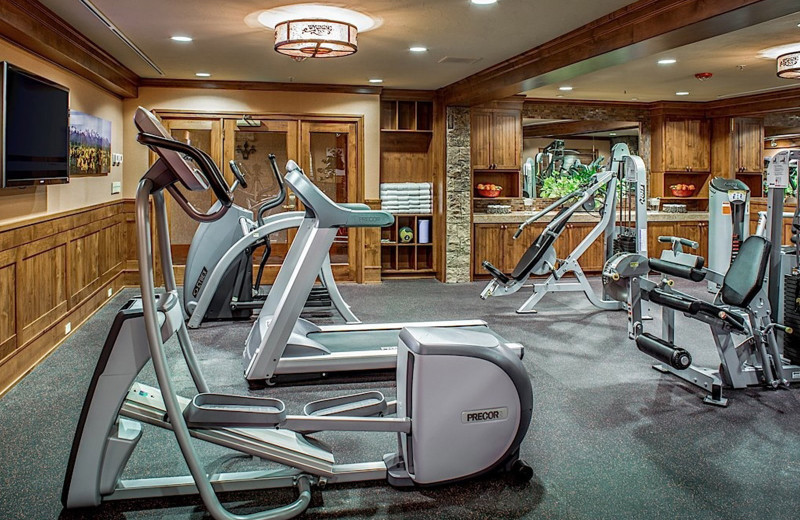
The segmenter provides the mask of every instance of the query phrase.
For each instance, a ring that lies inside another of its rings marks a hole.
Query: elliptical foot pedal
[[[383,394],[378,391],[369,391],[356,394],[323,399],[310,402],[304,406],[304,414],[308,416],[323,417],[338,416],[361,417],[383,416],[387,411],[387,403]]]
[[[210,427],[271,427],[282,423],[286,418],[286,411],[284,403],[278,399],[209,393],[196,394],[185,410],[183,414],[188,426],[201,428]]]

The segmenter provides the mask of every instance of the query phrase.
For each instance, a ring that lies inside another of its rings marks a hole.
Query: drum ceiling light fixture
[[[344,8],[319,4],[292,4],[257,12],[247,16],[245,20],[250,26],[254,22],[270,29],[274,29],[275,39],[274,49],[279,53],[289,56],[299,61],[309,58],[329,58],[347,56],[355,53],[358,49],[357,37],[359,32],[371,30],[380,25],[380,20],[359,12]]]
[[[791,79],[800,79],[800,51],[796,51],[781,55],[777,57],[777,75],[782,78]]]
[[[307,19],[305,20],[290,20],[279,23],[275,28],[275,50],[296,59],[341,57],[353,54],[357,51],[357,28],[349,23],[331,20],[321,20]]]

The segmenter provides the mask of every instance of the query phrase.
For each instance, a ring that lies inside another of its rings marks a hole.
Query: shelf
[[[742,175],[755,176],[761,176],[765,175],[761,172],[736,172],[737,177],[738,176]]]
[[[385,274],[391,274],[389,275],[398,274],[433,274],[435,270],[431,269],[384,269],[381,271]]]
[[[381,128],[380,132],[395,133],[411,133],[428,134],[432,134],[434,130],[420,129],[399,129],[385,128]]]
[[[662,200],[707,200],[708,198],[709,197],[697,196],[687,197],[665,196],[661,196],[663,197],[658,197]]]

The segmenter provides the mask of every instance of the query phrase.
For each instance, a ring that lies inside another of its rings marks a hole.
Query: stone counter
[[[513,212],[509,214],[499,214],[473,213],[473,224],[518,224],[523,222],[536,213],[534,212]],[[648,222],[670,222],[693,221],[708,221],[708,211],[695,211],[684,213],[648,212],[647,218]],[[589,222],[596,222],[600,220],[598,215],[579,211],[570,218],[570,222],[576,223]],[[554,211],[543,217],[539,222],[547,223],[558,213]]]

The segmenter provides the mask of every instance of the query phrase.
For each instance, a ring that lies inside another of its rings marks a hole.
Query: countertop
[[[477,213],[473,213],[473,224],[491,224],[522,223],[536,213],[533,211],[527,212],[521,211],[505,214],[499,214]],[[661,222],[702,221],[708,221],[708,211],[692,211],[685,213],[678,213],[654,212],[649,211],[647,215],[648,222]],[[576,223],[595,222],[599,221],[599,215],[579,211],[570,218],[570,222]],[[540,222],[546,223],[554,217],[558,213],[554,211],[540,219]]]

